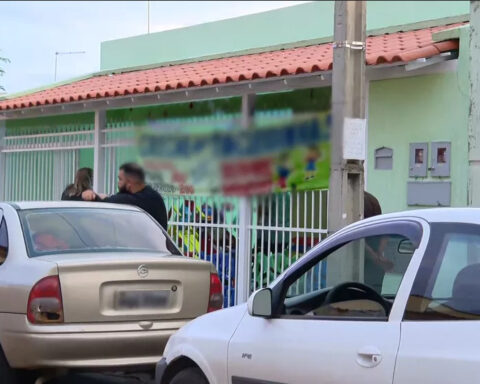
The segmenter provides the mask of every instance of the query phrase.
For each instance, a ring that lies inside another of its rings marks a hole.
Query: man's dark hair
[[[126,176],[136,179],[139,182],[145,182],[145,173],[142,167],[136,163],[130,162],[131,163],[126,163],[120,166],[119,170],[123,170]]]

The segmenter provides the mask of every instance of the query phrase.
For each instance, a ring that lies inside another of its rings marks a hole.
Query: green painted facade
[[[332,40],[334,1],[317,1],[271,11],[224,20],[178,29],[104,42],[101,45],[101,70],[106,70],[165,63],[197,60],[201,58],[221,56],[238,53],[253,52],[267,48],[296,46]],[[367,1],[367,28],[370,34],[389,32],[405,29],[405,25],[410,25],[409,29],[435,25],[430,21],[438,19],[448,19],[452,21],[464,20],[469,12],[469,1],[438,1],[434,3],[427,1]]]
[[[373,82],[370,85],[369,118],[368,125],[368,152],[367,189],[379,199],[384,213],[407,209],[407,182],[416,180],[409,177],[409,144],[436,141],[450,141],[452,146],[451,176],[452,186],[452,206],[463,206],[467,205],[468,149],[468,106],[458,88],[456,73],[443,74]],[[393,170],[374,170],[375,157],[375,149],[383,146],[393,148]],[[431,177],[424,180],[435,181],[440,179]]]
[[[427,178],[421,180],[428,181],[448,180],[452,182],[452,206],[466,206],[468,202],[468,188],[469,178],[468,145],[469,85],[468,49],[469,43],[469,28],[465,27],[456,31],[460,36],[460,53],[456,72],[370,82],[369,91],[368,134],[367,190],[379,198],[384,212],[392,212],[412,208],[407,206],[407,181],[417,180],[409,177],[409,143],[447,141],[451,142],[451,178]],[[393,148],[393,170],[375,170],[375,149],[383,147]]]

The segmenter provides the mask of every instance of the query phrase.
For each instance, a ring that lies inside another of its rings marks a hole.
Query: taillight
[[[27,317],[30,323],[37,324],[62,323],[64,320],[62,299],[60,282],[58,276],[49,276],[37,282],[30,292],[27,310]]]
[[[208,308],[208,312],[212,312],[223,308],[223,297],[221,281],[216,273],[211,273],[210,278],[210,291]]]

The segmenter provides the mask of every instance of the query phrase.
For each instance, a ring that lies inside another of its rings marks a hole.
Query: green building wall
[[[467,206],[468,202],[469,169],[468,152],[469,145],[468,124],[470,95],[469,90],[469,27],[463,27],[452,33],[460,38],[460,49],[456,71],[429,75],[370,82],[368,110],[368,150],[367,173],[367,190],[377,196],[385,213],[414,208],[407,205],[407,181],[416,181],[409,177],[409,144],[420,142],[451,141],[451,178],[446,179],[452,182],[451,197],[451,207]],[[393,148],[393,170],[375,170],[375,149],[383,146]],[[438,181],[441,179],[428,177],[425,181]]]
[[[468,135],[467,131],[468,113],[465,109],[465,104],[457,86],[456,73],[449,73],[394,80],[377,81],[370,84],[369,104],[367,189],[379,199],[384,213],[407,209],[407,181],[415,179],[409,179],[409,144],[418,142],[451,141],[451,158],[452,206],[465,206],[467,202],[468,160]],[[393,149],[393,170],[374,170],[375,159],[374,154],[376,149],[385,146]]]

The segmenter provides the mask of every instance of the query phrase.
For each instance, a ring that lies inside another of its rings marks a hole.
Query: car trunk
[[[44,258],[56,263],[58,267],[64,310],[64,319],[66,323],[108,322],[117,321],[192,319],[207,312],[209,296],[211,264],[209,263],[180,256],[170,256],[147,253],[121,253],[72,254],[57,256],[48,256]]]

